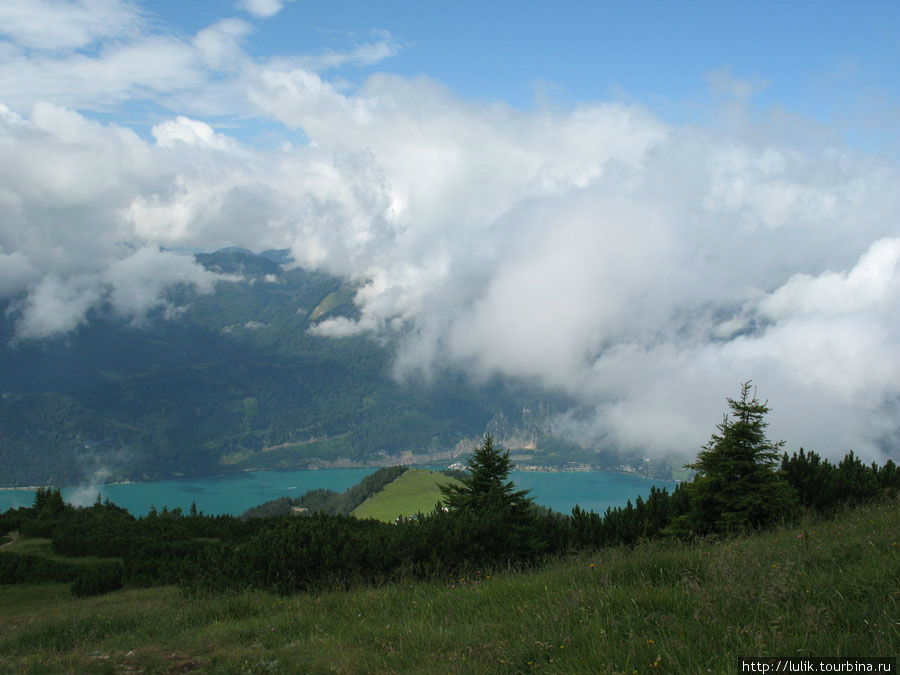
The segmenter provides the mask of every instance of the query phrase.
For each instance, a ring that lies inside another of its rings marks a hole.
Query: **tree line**
[[[900,469],[889,459],[883,466],[863,464],[852,452],[836,465],[804,449],[789,455],[765,436],[767,405],[757,399],[746,382],[737,399],[728,399],[730,410],[691,466],[696,473],[692,481],[680,484],[673,492],[652,487],[648,496],[601,514],[576,508],[567,516],[538,506],[508,478],[513,461],[487,437],[470,460],[461,485],[443,487],[441,503],[431,513],[393,524],[350,518],[344,502],[372,492],[384,477],[372,479],[344,494],[312,495],[310,504],[324,504],[323,509],[310,509],[307,517],[291,518],[255,513],[259,517],[241,518],[165,509],[137,518],[107,500],[81,509],[64,504],[59,490],[40,489],[31,508],[11,509],[0,515],[0,534],[17,529],[22,537],[49,537],[54,552],[67,556],[95,556],[103,560],[75,571],[61,562],[59,569],[36,560],[29,566],[25,556],[0,552],[0,583],[47,580],[74,581],[73,592],[87,594],[125,586],[179,585],[189,592],[216,592],[255,587],[285,593],[322,588],[381,583],[402,578],[432,578],[500,567],[536,565],[549,556],[610,546],[632,546],[641,541],[664,536],[684,538],[733,534],[795,520],[806,510],[827,514],[845,506],[897,495],[900,490]]]

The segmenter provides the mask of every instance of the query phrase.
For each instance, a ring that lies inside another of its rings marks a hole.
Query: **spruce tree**
[[[494,446],[492,437],[488,435],[472,457],[468,461],[469,474],[461,479],[462,485],[440,485],[444,505],[452,511],[480,511],[486,509],[493,512],[521,513],[527,510],[532,500],[526,497],[528,490],[517,491],[513,482],[508,479],[513,463],[507,450],[502,452]]]
[[[741,386],[740,398],[727,398],[732,415],[726,414],[708,443],[702,447],[696,462],[685,466],[696,471],[693,482],[688,486],[690,505],[688,512],[676,522],[676,531],[700,534],[715,532],[732,532],[767,526],[791,514],[795,501],[792,488],[776,470],[784,442],[773,442],[767,438],[765,416],[770,410],[766,402],[761,402],[752,391],[749,380]]]
[[[482,445],[468,461],[468,475],[461,479],[462,485],[441,486],[443,504],[451,512],[438,516],[448,531],[457,532],[455,558],[473,565],[523,563],[532,561],[546,551],[548,542],[540,536],[537,515],[526,490],[516,490],[513,482],[508,479],[513,464],[507,451],[502,451],[495,447],[491,436],[486,436]]]

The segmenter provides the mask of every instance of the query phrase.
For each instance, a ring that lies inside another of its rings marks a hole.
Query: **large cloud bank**
[[[358,280],[360,320],[325,320],[312,330],[327,337],[366,332],[398,341],[397,378],[420,377],[447,367],[524,377],[577,397],[583,407],[559,422],[578,439],[653,452],[696,452],[741,382],[752,377],[773,408],[771,435],[837,458],[851,448],[869,459],[897,456],[900,379],[900,171],[894,163],[829,143],[826,136],[785,134],[777,121],[760,119],[721,131],[667,124],[640,107],[611,102],[521,111],[502,105],[469,103],[434,81],[375,74],[354,90],[330,81],[325,72],[336,64],[377,62],[397,48],[386,33],[343,54],[255,61],[241,47],[250,25],[234,18],[184,38],[154,34],[132,6],[109,2],[108,22],[77,22],[70,34],[42,34],[23,21],[8,27],[0,75],[0,157],[0,296],[13,299],[19,339],[37,339],[73,331],[101,302],[136,320],[162,306],[165,288],[181,282],[209,291],[217,280],[176,250],[243,246],[253,249],[290,247],[298,263]],[[91,120],[81,112],[136,97],[135,89],[174,110],[145,140],[123,126]],[[304,132],[310,143],[265,149],[241,142],[208,122],[222,114],[255,115]],[[74,59],[84,59],[95,76],[87,90],[65,80]],[[257,17],[276,10],[281,2],[241,4]],[[64,50],[95,43],[91,53]],[[135,56],[152,47],[152,62]],[[42,79],[25,81],[30,67]]]

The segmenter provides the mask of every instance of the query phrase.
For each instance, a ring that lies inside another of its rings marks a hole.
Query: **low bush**
[[[0,584],[9,584],[53,581],[68,582],[73,580],[78,576],[80,569],[76,564],[62,562],[43,557],[13,553],[4,551],[0,553]]]
[[[72,594],[79,597],[97,595],[120,589],[123,585],[124,567],[122,563],[117,561],[99,563],[86,568],[79,574],[71,588]]]

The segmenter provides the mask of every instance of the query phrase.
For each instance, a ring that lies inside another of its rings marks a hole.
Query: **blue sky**
[[[900,3],[894,2],[292,2],[276,0],[135,3],[124,0],[3,0],[0,13],[0,294],[16,330],[12,342],[66,339],[103,306],[133,327],[152,315],[180,316],[166,290],[185,283],[206,294],[235,281],[197,266],[189,252],[229,247],[290,249],[297,264],[356,281],[359,320],[329,318],[309,328],[322,337],[370,335],[396,346],[392,375],[402,381],[445,369],[525,378],[578,399],[579,413],[558,419],[559,427],[586,443],[610,443],[651,453],[683,448],[692,457],[739,383],[752,378],[780,417],[773,419],[772,435],[837,458],[852,448],[866,458],[899,457],[900,375]]]
[[[900,2],[646,2],[624,3],[582,2],[355,2],[289,2],[272,18],[254,18],[254,31],[247,37],[248,50],[259,58],[349,50],[385,31],[394,39],[398,53],[375,65],[338,68],[332,75],[357,83],[373,71],[383,70],[409,77],[424,75],[434,78],[462,96],[483,101],[501,101],[523,109],[545,101],[566,107],[584,101],[635,100],[673,121],[710,121],[706,108],[728,98],[722,75],[750,85],[754,104],[761,109],[778,106],[848,132],[848,140],[871,144],[896,140],[896,132],[878,111],[900,115]],[[220,1],[190,2],[151,2],[145,6],[169,29],[191,34],[229,15],[248,16]]]

